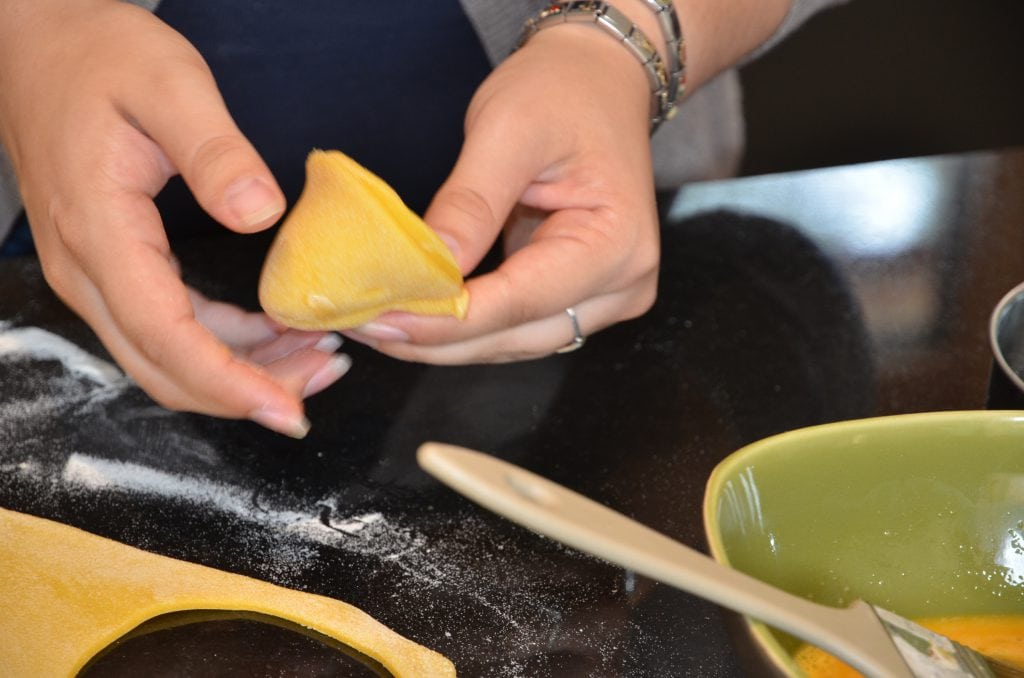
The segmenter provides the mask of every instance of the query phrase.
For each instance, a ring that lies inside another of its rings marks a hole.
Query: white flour
[[[90,354],[62,337],[37,327],[25,327],[11,328],[7,323],[0,323],[0,356],[26,359],[59,361],[71,375],[89,380],[99,386],[110,388],[122,388],[128,385],[128,379],[118,368],[108,362]]]
[[[61,477],[69,485],[96,490],[130,492],[171,499],[182,499],[194,504],[213,508],[243,518],[253,518],[252,492],[201,478],[191,478],[134,463],[104,459],[76,453],[69,455]],[[279,525],[286,525],[305,519],[306,515],[287,511],[262,511],[258,517],[261,521]]]
[[[0,360],[16,367],[29,367],[28,392],[21,396],[5,393],[6,397],[0,400],[0,444],[5,434],[14,435],[27,423],[43,422],[48,417],[58,416],[69,408],[97,405],[117,397],[131,386],[131,380],[112,364],[89,353],[73,343],[55,334],[37,327],[13,327],[8,323],[0,322]],[[31,370],[31,363],[40,361],[56,361],[63,368],[57,372]]]
[[[69,456],[61,474],[62,480],[70,486],[97,491],[133,493],[168,499],[179,500],[227,514],[242,520],[256,522],[263,526],[302,534],[324,544],[336,545],[346,535],[356,535],[371,526],[380,531],[393,531],[379,512],[356,514],[326,524],[315,515],[290,508],[255,506],[252,490],[199,477],[190,477],[157,469],[136,463],[111,460],[75,453]]]
[[[294,535],[324,546],[328,546],[394,563],[413,581],[431,586],[465,586],[480,575],[470,571],[472,564],[465,562],[467,553],[461,551],[459,559],[452,559],[456,552],[442,543],[429,544],[427,536],[410,526],[405,526],[377,511],[346,514],[339,509],[334,498],[321,499],[307,513],[295,506],[256,505],[252,490],[197,477],[189,477],[130,462],[116,461],[75,453],[68,457],[60,477],[67,485],[91,491],[129,493],[182,501],[205,508],[288,535]],[[482,604],[504,617],[504,622],[513,627],[518,626],[517,620],[486,600],[484,596],[471,594]],[[330,509],[328,516],[313,512],[324,508]],[[278,570],[287,564],[279,562]]]
[[[297,496],[277,489],[257,493],[247,472],[224,461],[224,451],[173,413],[140,402],[130,380],[112,364],[41,328],[12,326],[0,322],[0,367],[16,377],[13,391],[0,390],[0,493],[17,488],[35,493],[34,500],[53,505],[68,501],[124,507],[154,505],[143,500],[154,497],[171,506],[195,506],[202,521],[223,521],[245,555],[263,577],[284,585],[301,585],[312,568],[340,582],[361,577],[345,568],[358,567],[386,573],[387,590],[380,593],[395,601],[414,628],[437,623],[437,610],[416,603],[433,599],[460,601],[447,611],[439,634],[473,650],[489,668],[485,675],[506,678],[524,675],[532,654],[552,651],[550,638],[537,636],[537,630],[561,627],[559,643],[592,648],[606,661],[613,663],[626,629],[611,634],[595,647],[594,628],[563,626],[562,609],[587,604],[566,600],[543,553],[524,552],[511,534],[494,528],[494,520],[471,513],[450,515],[423,507],[423,516],[390,510],[386,504],[349,509],[340,498],[346,483],[339,483],[338,495],[315,498]],[[143,512],[127,528],[142,547],[153,524]],[[62,371],[26,369],[32,361],[58,361]],[[81,439],[77,431],[88,424],[102,435]],[[595,597],[612,593],[606,590],[591,592]],[[96,450],[97,441],[110,447]]]
[[[480,553],[480,534],[488,533],[486,526],[472,519],[461,519],[458,524],[446,526],[439,539],[380,511],[345,512],[334,497],[326,497],[304,511],[298,498],[283,502],[255,501],[251,490],[244,487],[173,473],[134,463],[104,459],[76,452],[68,457],[60,477],[67,486],[87,490],[92,497],[99,493],[128,493],[183,502],[205,508],[204,514],[224,515],[281,536],[268,546],[263,539],[251,546],[265,571],[284,584],[320,558],[312,546],[336,549],[393,566],[400,573],[388,595],[406,595],[411,602],[433,589],[471,601],[478,619],[482,609],[493,620],[488,624],[502,629],[502,642],[525,652],[537,642],[532,632],[539,620],[544,624],[560,618],[560,613],[528,595],[529,588],[548,584],[532,580],[526,571],[517,572],[517,579],[508,580],[505,563]],[[511,655],[502,676],[522,676],[519,662]],[[493,533],[485,544],[499,553],[507,547]],[[460,619],[453,615],[448,633],[459,635]],[[342,570],[336,576],[348,576]],[[27,466],[22,472],[35,470]]]

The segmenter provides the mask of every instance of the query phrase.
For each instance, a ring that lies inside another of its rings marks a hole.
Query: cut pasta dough
[[[377,661],[398,678],[444,678],[457,675],[453,664],[444,656],[399,635],[357,608],[331,598],[295,591],[255,579],[150,553],[63,524],[0,508],[0,589],[5,597],[0,623],[0,664],[8,677],[75,676],[88,661],[141,623],[164,614],[187,610],[230,610],[254,612],[289,621],[336,640]]]
[[[259,282],[259,301],[269,316],[288,326],[308,330],[345,329],[361,325],[388,311],[404,311],[426,315],[450,315],[462,319],[466,314],[469,300],[462,276],[450,250],[384,181],[339,151],[312,151],[306,162],[306,183],[302,194],[282,225],[268,253]]]

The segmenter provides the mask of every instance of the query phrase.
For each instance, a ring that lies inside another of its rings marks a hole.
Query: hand
[[[322,333],[286,332],[262,316],[211,302],[187,290],[178,274],[153,198],[173,175],[180,172],[202,206],[223,225],[243,233],[269,227],[284,211],[284,198],[266,166],[230,118],[208,68],[191,44],[152,15],[129,4],[110,0],[12,0],[0,6],[0,139],[11,155],[46,279],[59,296],[92,327],[114,358],[155,400],[168,407],[227,417],[248,417],[275,430],[301,437],[308,428],[301,399],[341,376],[348,359],[332,356],[334,343]]]
[[[289,390],[308,397],[325,389],[346,373],[351,364],[350,358],[345,354],[334,355],[342,343],[341,337],[333,333],[309,332],[288,328],[273,320],[263,313],[246,312],[233,305],[210,300],[189,287],[188,292],[196,320],[229,348],[235,358],[260,367]],[[311,377],[302,363],[311,360],[315,370]],[[325,362],[322,356],[329,356]]]
[[[466,140],[456,166],[424,217],[450,245],[464,274],[472,270],[491,247],[511,214],[540,214],[540,220],[511,220],[506,234],[507,258],[495,271],[467,280],[470,302],[467,318],[461,320],[390,313],[345,334],[396,358],[446,364],[528,359],[550,354],[573,339],[573,327],[564,310],[573,306],[586,335],[649,310],[656,295],[659,237],[649,145],[649,93],[645,72],[629,52],[594,26],[568,24],[543,30],[495,70],[475,95],[466,116]]]

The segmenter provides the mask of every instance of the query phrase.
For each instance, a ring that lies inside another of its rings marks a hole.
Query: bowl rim
[[[731,566],[717,523],[716,509],[725,476],[734,476],[736,467],[742,468],[758,457],[791,441],[875,430],[895,424],[910,426],[963,423],[1024,422],[1024,410],[954,410],[884,415],[819,424],[786,431],[744,445],[721,460],[713,469],[706,482],[702,508],[703,531],[711,557],[721,564]],[[740,614],[742,626],[753,638],[762,657],[766,658],[777,673],[796,678],[804,675],[790,655],[775,638],[767,624]]]
[[[1019,389],[1024,390],[1024,380],[1008,362],[1002,346],[999,341],[999,329],[1003,318],[1008,312],[1010,306],[1024,296],[1024,281],[1006,292],[995,306],[990,314],[988,332],[989,343],[995,361],[1007,378]]]

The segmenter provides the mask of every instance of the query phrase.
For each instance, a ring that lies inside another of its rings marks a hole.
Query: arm
[[[761,45],[778,30],[790,8],[790,0],[731,0],[727,2],[712,0],[685,0],[675,4],[687,45],[688,70],[691,89],[697,90],[721,72],[735,65]]]
[[[426,214],[426,220],[449,241],[464,272],[472,271],[504,228],[508,255],[497,271],[469,279],[470,307],[465,322],[391,313],[349,335],[397,358],[436,363],[502,361],[547,356],[574,336],[564,309],[574,307],[584,335],[646,312],[655,301],[659,252],[658,227],[648,129],[648,87],[644,71],[628,51],[598,28],[584,24],[564,24],[543,30],[498,66],[479,89],[466,114],[466,139],[459,161]],[[762,45],[786,20],[790,0],[686,0],[676,3],[688,46],[689,96]],[[613,3],[659,45],[662,41],[655,16],[642,0],[618,0]]]

